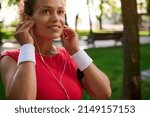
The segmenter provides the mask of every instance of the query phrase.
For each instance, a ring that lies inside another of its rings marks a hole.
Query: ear
[[[24,13],[22,15],[22,19],[21,17],[22,21],[26,21],[31,19],[31,16],[27,15],[28,14]]]

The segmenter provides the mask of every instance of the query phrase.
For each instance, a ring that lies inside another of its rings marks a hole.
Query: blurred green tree
[[[150,17],[150,0],[146,0],[147,6],[147,12]]]

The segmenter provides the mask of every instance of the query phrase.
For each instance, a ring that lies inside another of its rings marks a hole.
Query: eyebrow
[[[53,9],[53,7],[51,6],[44,6],[41,8],[46,8]],[[65,9],[65,8],[60,6],[60,7],[57,8],[59,9]]]

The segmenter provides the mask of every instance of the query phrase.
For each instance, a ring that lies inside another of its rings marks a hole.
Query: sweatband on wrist
[[[81,71],[85,70],[93,61],[87,54],[83,49],[79,49],[81,50],[76,53],[72,55],[72,58],[73,60],[77,65],[80,70]]]
[[[21,45],[20,52],[18,59],[18,65],[23,62],[25,62],[29,61],[35,63],[36,63],[35,58],[35,47],[31,44],[24,44],[22,47]]]

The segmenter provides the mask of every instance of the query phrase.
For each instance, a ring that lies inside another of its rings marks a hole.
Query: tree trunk
[[[0,48],[2,44],[2,36],[1,32],[2,24],[1,25],[2,22],[0,20]],[[1,2],[0,4],[0,12],[1,10]]]
[[[75,30],[77,33],[78,29],[78,25],[79,13],[78,13],[75,18]]]
[[[2,37],[1,30],[1,26],[0,27],[0,47],[2,44]],[[1,21],[0,24],[1,25]]]
[[[90,30],[90,34],[93,32],[92,27],[92,23],[90,11],[89,0],[87,0],[88,9],[89,17]]]
[[[147,2],[147,13],[149,17],[149,37],[150,35],[150,0],[145,1]]]
[[[125,99],[141,99],[141,86],[140,69],[140,56],[139,43],[138,26],[138,20],[137,7],[136,0],[121,0],[122,6],[122,11],[124,28],[123,43],[124,62],[123,77],[123,91],[122,98]]]
[[[101,1],[100,5],[100,9],[101,13],[99,17],[99,19],[100,29],[102,29],[102,22],[103,10],[103,1]]]

